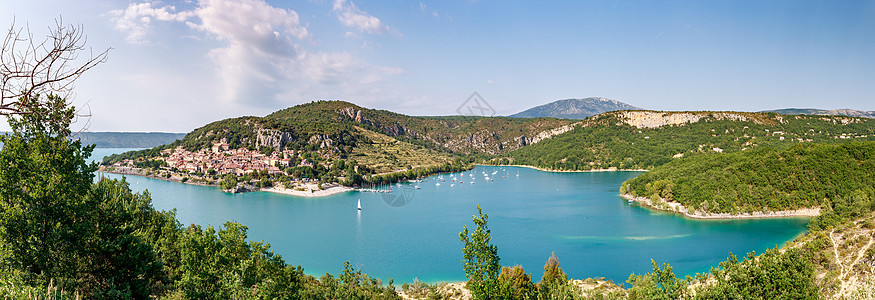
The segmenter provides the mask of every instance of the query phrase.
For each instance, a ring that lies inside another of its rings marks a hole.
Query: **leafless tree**
[[[26,113],[43,104],[37,95],[55,94],[70,102],[72,97],[73,83],[85,72],[106,61],[109,49],[95,54],[90,48],[86,49],[82,26],[64,25],[62,20],[56,20],[55,26],[49,28],[49,35],[39,43],[35,38],[29,27],[16,28],[14,21],[8,31],[0,49],[0,100],[0,115],[13,115]],[[88,50],[89,57],[80,59],[80,52]]]

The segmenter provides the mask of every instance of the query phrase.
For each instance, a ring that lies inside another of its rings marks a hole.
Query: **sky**
[[[92,116],[73,125],[92,131],[142,131],[187,132],[216,120],[246,115],[263,116],[274,111],[315,100],[345,100],[368,108],[383,109],[410,115],[452,115],[475,92],[501,116],[564,98],[605,97],[652,110],[709,110],[754,111],[792,107],[875,110],[875,1],[648,1],[615,0],[595,1],[496,1],[478,0],[413,1],[316,0],[282,1],[248,0],[119,1],[115,0],[0,0],[0,26],[28,26],[37,38],[45,36],[55,20],[83,25],[88,47],[97,52],[111,48],[107,62],[87,72],[76,83],[74,105]],[[4,121],[0,130],[9,130]]]

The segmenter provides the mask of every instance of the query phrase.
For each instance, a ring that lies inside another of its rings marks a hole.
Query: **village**
[[[293,157],[298,157],[293,150],[275,151],[269,155],[249,150],[245,148],[231,149],[228,143],[223,141],[212,145],[211,149],[205,149],[195,152],[187,151],[181,146],[171,149],[161,150],[161,156],[153,159],[163,160],[166,164],[163,168],[170,170],[177,170],[191,173],[214,174],[221,175],[232,174],[238,176],[242,176],[249,173],[265,170],[270,174],[283,174],[283,169],[290,166]],[[130,158],[113,163],[112,167],[135,167],[135,161]],[[302,159],[298,166],[314,166],[311,162]]]
[[[313,162],[293,150],[275,151],[268,155],[245,148],[231,149],[224,139],[209,148],[194,152],[189,151],[180,146],[175,148],[162,150],[161,155],[151,159],[162,162],[159,168],[168,172],[154,173],[137,165],[142,162],[131,159],[121,160],[102,170],[114,173],[144,176],[192,184],[221,185],[221,180],[214,180],[232,175],[236,178],[254,174],[260,177],[266,175],[273,178],[288,178],[285,170],[290,167],[314,167]],[[353,189],[335,183],[321,182],[314,178],[304,178],[293,180],[285,180],[265,186],[256,186],[261,181],[256,179],[256,185],[241,181],[232,188],[222,187],[231,192],[264,191],[310,197],[315,196],[325,196]]]

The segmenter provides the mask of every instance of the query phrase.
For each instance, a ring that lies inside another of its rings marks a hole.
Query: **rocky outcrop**
[[[325,135],[315,135],[310,137],[308,141],[309,144],[318,145],[320,149],[325,148],[331,148],[333,145],[333,141],[329,136]]]
[[[516,137],[506,136],[504,130],[480,130],[473,133],[455,133],[464,130],[452,122],[446,123],[440,121],[438,126],[445,126],[451,133],[442,133],[420,134],[414,130],[397,123],[382,124],[364,116],[363,110],[350,106],[336,110],[338,114],[360,124],[373,126],[385,134],[394,137],[404,136],[428,141],[453,152],[499,154],[514,150],[569,131],[574,128],[574,124],[567,125],[542,131],[537,133],[524,133]],[[529,131],[539,130],[538,126],[532,126]],[[314,143],[312,138],[310,144]]]
[[[414,137],[418,137],[415,131],[398,124],[381,124],[381,123],[367,118],[362,115],[362,111],[353,107],[347,107],[338,110],[339,115],[345,116],[358,123],[372,126],[382,131],[388,135],[395,137],[403,136]]]
[[[372,120],[367,119],[362,116],[362,111],[353,107],[347,107],[338,110],[338,113],[349,118],[358,123],[369,125],[379,128],[380,123],[371,121]]]
[[[269,147],[281,152],[283,147],[287,142],[292,141],[293,137],[291,133],[287,132],[283,132],[278,130],[272,129],[258,129],[256,133],[256,147]]]
[[[443,147],[454,151],[467,152],[479,152],[491,154],[497,154],[502,152],[503,146],[499,141],[499,135],[493,132],[490,132],[486,130],[482,130],[472,134],[464,135],[450,140],[443,144]]]
[[[575,123],[544,131],[539,133],[535,136],[531,138],[531,142],[528,144],[533,144],[537,143],[542,140],[550,138],[557,135],[565,133],[571,130],[576,126],[581,123]]]
[[[656,128],[668,125],[671,126],[688,124],[697,122],[704,118],[712,118],[718,120],[749,121],[748,117],[742,114],[723,112],[709,112],[705,113],[685,112],[667,112],[645,111],[626,111],[619,113],[618,117],[627,124],[640,128]]]

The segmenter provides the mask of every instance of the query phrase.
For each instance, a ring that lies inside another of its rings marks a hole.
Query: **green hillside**
[[[286,158],[289,162],[287,174],[331,182],[340,177],[375,175],[403,171],[405,175],[396,177],[401,179],[410,175],[420,176],[434,171],[460,168],[460,157],[472,153],[487,155],[502,153],[525,146],[537,139],[544,138],[543,132],[567,125],[573,121],[548,118],[522,119],[502,117],[413,117],[382,110],[372,110],[342,101],[317,101],[281,110],[263,117],[247,116],[216,121],[194,130],[182,139],[167,145],[109,156],[102,162],[106,166],[131,159],[137,168],[148,167],[158,171],[162,168],[170,172],[151,175],[182,180],[189,174],[181,174],[163,162],[173,149],[180,147],[189,152],[208,150],[216,143],[227,143],[230,149],[242,149],[266,155],[281,153],[277,159]],[[190,170],[198,182],[216,184],[219,176],[207,174],[207,170]],[[274,180],[288,180],[272,176]],[[375,180],[386,181],[386,176]],[[450,162],[456,167],[448,167]],[[407,172],[419,168],[414,173]]]
[[[801,143],[841,143],[853,140],[864,141],[875,141],[875,119],[835,116],[790,116],[770,113],[716,112],[678,112],[624,111],[606,113],[586,119],[569,132],[527,147],[480,161],[486,163],[529,165],[556,170],[582,170],[612,168],[625,169],[650,169],[669,162],[678,157],[701,153],[716,152],[731,153],[766,146],[782,149]]]
[[[839,144],[821,144],[801,143],[782,150],[769,147],[734,153],[714,153],[695,155],[669,162],[624,183],[620,193],[630,193],[635,196],[654,197],[678,202],[689,209],[715,213],[738,213],[758,211],[771,211],[815,207],[824,207],[828,212],[825,218],[834,212],[843,218],[862,216],[844,210],[848,209],[870,211],[871,204],[860,199],[875,199],[875,142],[854,142]]]

